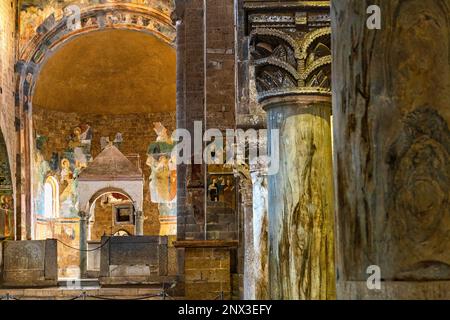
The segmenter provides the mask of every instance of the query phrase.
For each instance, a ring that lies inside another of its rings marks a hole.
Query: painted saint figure
[[[171,154],[174,144],[165,127],[160,122],[156,122],[154,125],[154,130],[157,135],[156,142],[152,143],[149,145],[147,154],[148,156],[146,164],[151,168],[150,181],[149,185],[151,200],[154,203],[158,203],[160,208],[160,214],[175,215],[176,205],[176,161],[173,159]]]

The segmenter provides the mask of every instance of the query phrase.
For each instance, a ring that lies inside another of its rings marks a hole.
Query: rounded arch
[[[20,122],[19,147],[24,153],[24,157],[20,167],[16,167],[16,175],[19,181],[24,181],[22,191],[18,190],[17,198],[32,192],[32,155],[33,151],[32,114],[32,102],[33,92],[41,69],[46,60],[51,58],[52,54],[59,49],[62,45],[75,38],[90,33],[103,30],[132,30],[152,35],[171,46],[175,48],[176,29],[170,17],[172,8],[168,5],[168,10],[160,10],[149,6],[129,3],[105,3],[92,5],[81,5],[79,25],[75,28],[71,27],[67,20],[72,13],[57,13],[46,18],[42,24],[36,29],[36,33],[27,43],[19,54],[19,59],[15,67],[16,72],[17,112],[17,118]],[[21,218],[28,221],[33,219],[33,211],[32,198],[25,196],[23,206],[17,209],[21,211]],[[26,234],[31,237],[32,223],[26,223]]]
[[[135,199],[128,193],[121,188],[113,187],[105,187],[93,193],[88,202],[89,208],[90,210],[92,206],[101,196],[102,196],[109,193],[117,193],[122,195],[128,198],[134,203]]]
[[[252,42],[255,38],[259,36],[265,36],[278,38],[279,40],[283,41],[287,44],[293,49],[295,58],[299,59],[301,55],[301,49],[297,41],[292,37],[288,34],[282,31],[276,29],[264,28],[259,28],[257,29],[252,31],[250,35]]]
[[[44,216],[47,218],[55,218],[59,217],[59,184],[57,180],[54,176],[50,175],[46,177],[44,184]]]
[[[73,12],[57,18],[58,20],[49,24],[48,19],[36,30],[45,30],[40,32],[38,31],[25,47],[20,55],[20,60],[27,62],[40,63],[48,52],[53,50],[62,43],[75,36],[79,36],[86,33],[107,28],[135,30],[152,34],[166,42],[174,46],[175,36],[176,30],[169,16],[151,7],[133,4],[124,4],[117,3],[113,4],[103,4],[88,6],[84,8],[80,9],[80,23],[75,28],[69,21]]]
[[[46,32],[37,33],[28,44],[21,53],[19,61],[17,65],[19,74],[18,81],[18,85],[19,99],[25,111],[31,110],[32,106],[32,98],[38,75],[42,67],[45,63],[59,47],[73,39],[89,33],[110,29],[127,30],[132,30],[141,32],[152,35],[173,47],[175,46],[175,42],[176,30],[169,16],[155,9],[141,5],[129,4],[100,4],[81,9],[80,16],[80,23],[78,27],[74,29],[69,27],[68,20],[69,16],[63,16],[49,27],[46,21],[36,29],[45,31]]]
[[[331,39],[331,28],[320,28],[306,35],[301,45],[300,50],[300,58],[302,59],[306,59],[307,57],[309,48],[318,40],[325,37]]]
[[[88,202],[88,207],[86,211],[89,213],[89,220],[87,233],[88,233],[87,237],[88,239],[92,239],[92,232],[93,224],[92,224],[95,218],[95,214],[94,214],[96,202],[104,195],[112,193],[117,193],[122,195],[126,197],[131,201],[133,208],[134,211],[136,211],[136,205],[135,201],[130,194],[123,190],[124,189],[113,187],[106,187],[99,190],[92,194]]]

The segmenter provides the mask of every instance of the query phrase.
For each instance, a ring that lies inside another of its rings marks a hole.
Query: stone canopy
[[[115,146],[108,146],[87,166],[80,174],[78,178],[79,181],[118,181],[143,180],[143,177],[141,169],[137,167]]]

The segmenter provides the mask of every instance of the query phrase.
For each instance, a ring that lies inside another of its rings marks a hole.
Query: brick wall
[[[234,17],[234,0],[207,0],[206,5],[206,79],[206,128],[217,128],[222,130],[235,128],[235,53],[234,46],[235,42]]]
[[[230,299],[231,297],[230,253],[229,249],[221,248],[185,248],[185,294],[187,299],[200,299],[213,300],[218,298],[223,291],[223,299]]]
[[[117,224],[115,223],[115,219],[113,215],[113,205],[109,203],[105,205],[101,206],[101,199],[98,199],[95,206],[95,214],[94,212],[95,222],[91,226],[91,236],[90,240],[96,241],[100,241],[103,235],[109,235],[114,233],[120,230],[124,230],[133,235],[135,234],[135,230],[134,224],[125,223]]]
[[[235,127],[235,86],[234,67],[235,63],[234,42],[234,0],[208,0],[205,7],[204,0],[177,1],[177,13],[180,17],[177,33],[177,127],[188,129],[193,137],[194,120],[203,122],[203,128],[217,128],[222,130]],[[195,240],[204,239],[205,213],[205,183],[206,167],[201,165],[181,165],[178,171],[178,239]],[[222,231],[229,232],[229,224],[225,224],[227,230],[215,230],[208,238],[214,239],[225,238],[217,234]],[[214,208],[207,208],[207,215],[214,214]],[[214,224],[216,229],[220,225]]]

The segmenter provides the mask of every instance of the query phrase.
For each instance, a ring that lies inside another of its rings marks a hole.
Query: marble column
[[[240,197],[239,206],[240,226],[239,231],[240,230],[239,238],[244,240],[239,242],[238,253],[238,266],[243,266],[237,269],[243,273],[243,291],[241,297],[245,300],[255,300],[255,280],[254,267],[255,259],[254,261],[255,251],[253,237],[253,221],[252,198],[252,186],[251,181],[249,178],[248,169],[246,168],[245,172],[242,172],[239,180],[239,191]]]
[[[138,236],[143,236],[144,234],[144,219],[145,221],[144,215],[142,211],[136,211],[135,214],[135,235]]]
[[[375,1],[380,4],[381,14],[381,30],[370,30],[367,26],[367,9],[374,1],[362,0],[336,0],[332,2],[333,42],[333,105],[337,231],[337,265],[339,272],[337,287],[337,298],[345,299],[450,299],[450,168],[450,0]],[[376,280],[380,285],[377,289]]]
[[[82,279],[87,277],[87,251],[88,247],[87,242],[88,226],[90,214],[86,212],[82,211],[81,210],[78,214],[80,218],[79,222],[80,224],[80,228],[79,233],[80,231],[79,242],[79,252],[80,274],[80,278],[83,278]]]
[[[268,239],[268,183],[268,179],[266,170],[257,170],[252,172],[251,171],[253,200],[253,215],[252,219],[253,225],[251,236],[253,241],[253,261],[252,265],[253,269],[254,293],[254,299],[259,300],[267,300],[270,298],[268,284],[269,280],[268,267],[268,252],[269,248]]]
[[[331,100],[329,95],[318,95],[296,94],[270,97],[261,102],[267,113],[270,145],[271,131],[278,128],[280,136],[279,159],[279,173],[268,176],[269,246],[269,279],[270,295],[272,299],[333,299],[335,294],[334,257],[334,248],[333,183],[330,118],[331,112]]]

